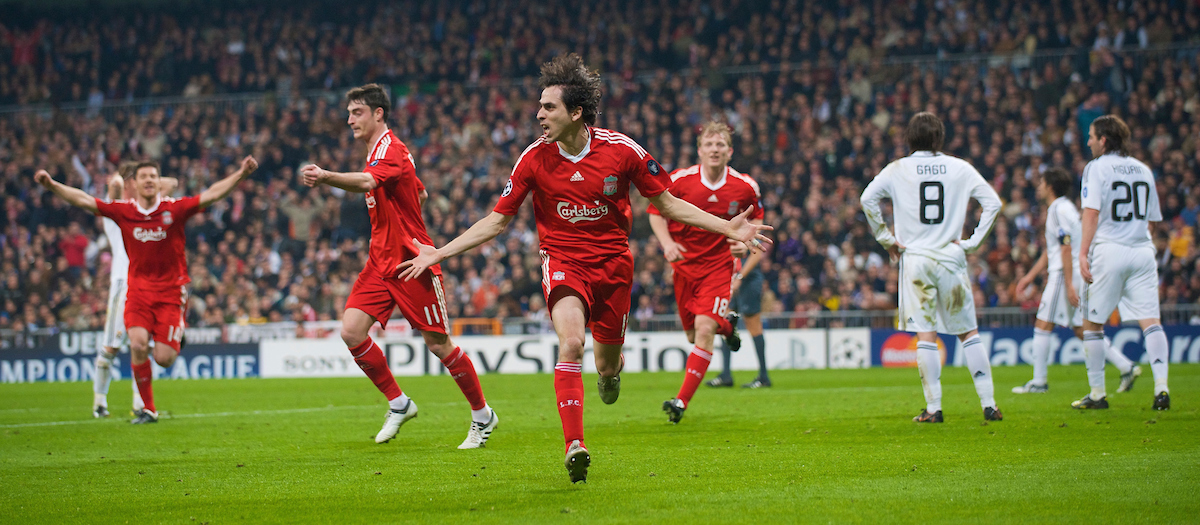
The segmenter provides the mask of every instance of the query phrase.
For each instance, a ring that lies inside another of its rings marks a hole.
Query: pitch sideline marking
[[[379,405],[357,405],[353,406],[335,406],[272,410],[260,410],[236,412],[227,412],[173,415],[163,415],[162,419],[174,419],[197,418],[243,416],[302,413],[348,409],[379,408]],[[56,426],[98,423],[103,421],[103,419],[94,418],[88,419],[48,422],[11,424],[0,425],[0,428],[15,428]]]

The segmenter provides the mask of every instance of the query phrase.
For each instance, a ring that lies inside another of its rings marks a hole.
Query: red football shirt
[[[112,219],[121,230],[123,243],[129,258],[129,291],[156,291],[185,285],[190,282],[186,259],[184,227],[189,218],[200,211],[200,200],[198,196],[177,199],[163,196],[155,206],[145,210],[134,200],[107,202],[96,199],[97,214]]]
[[[631,183],[643,196],[654,197],[666,190],[666,175],[656,161],[641,146],[625,135],[605,129],[588,127],[590,138],[583,151],[575,156],[569,155],[555,142],[538,139],[522,153],[494,210],[505,215],[515,215],[528,193],[533,192],[534,210],[541,249],[551,254],[583,262],[596,262],[627,252],[631,220],[629,194]]]
[[[407,147],[389,129],[378,140],[372,148],[363,171],[373,176],[377,184],[376,188],[364,195],[372,227],[368,266],[386,277],[395,277],[397,265],[418,255],[411,239],[418,239],[422,244],[432,245],[432,241],[427,232],[420,205],[420,193],[426,188],[416,175],[414,160]],[[441,275],[440,264],[430,268],[434,275]]]
[[[764,215],[760,201],[759,186],[750,178],[727,166],[720,180],[713,184],[704,179],[698,164],[688,168],[677,170],[671,174],[671,184],[669,190],[673,196],[690,203],[709,213],[727,220],[731,219],[754,204],[755,210],[750,214],[749,219],[762,219]],[[708,272],[732,266],[732,258],[729,245],[724,236],[695,227],[668,220],[671,237],[686,250],[682,254],[684,259],[674,264],[676,271],[681,271],[690,276],[701,276]],[[651,204],[646,211],[656,215],[660,212]]]

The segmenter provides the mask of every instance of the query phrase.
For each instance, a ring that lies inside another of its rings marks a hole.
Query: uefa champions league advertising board
[[[223,336],[220,328],[188,329],[188,343],[173,366],[165,370],[154,364],[155,379],[190,379],[272,377],[356,377],[362,374],[339,337],[267,339],[254,343],[219,343]],[[764,334],[769,369],[916,367],[916,339],[913,333],[861,328],[767,330]],[[51,338],[41,347],[0,349],[0,383],[92,381],[100,332],[65,332]],[[454,341],[470,356],[479,373],[549,373],[555,366],[558,339],[554,334],[491,336],[455,336]],[[624,352],[626,372],[683,370],[691,346],[680,332],[636,332],[627,334]],[[396,376],[446,374],[445,368],[425,347],[421,337],[388,334],[378,340]],[[1032,329],[981,329],[980,336],[994,366],[1029,364],[1032,359]],[[1165,326],[1171,363],[1200,363],[1200,325]],[[1069,330],[1055,329],[1051,342],[1051,363],[1064,365],[1084,363],[1086,353],[1081,342]],[[1134,362],[1145,362],[1141,330],[1124,326],[1105,328],[1114,345]],[[746,336],[742,351],[732,354],[732,370],[756,370],[758,365],[752,344]],[[948,366],[964,366],[957,337],[940,336],[939,347]],[[130,378],[128,348],[120,354],[114,379]],[[583,359],[584,371],[595,373],[593,360],[589,354]],[[713,370],[723,366],[721,354],[717,352]],[[590,354],[590,337],[584,350]]]
[[[0,383],[92,381],[95,373],[95,357],[103,332],[63,332],[50,338],[41,347],[0,349]],[[189,342],[173,365],[165,370],[154,363],[154,379],[190,379],[258,377],[259,344],[216,344],[206,341],[219,341],[220,329],[188,329],[187,336]],[[114,380],[131,378],[129,351],[125,346],[117,358],[118,366],[114,368]]]

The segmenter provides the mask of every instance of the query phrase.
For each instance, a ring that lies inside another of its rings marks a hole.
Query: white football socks
[[[1051,332],[1035,328],[1033,338],[1033,383],[1039,385],[1046,385],[1047,381],[1049,358],[1049,349],[1051,341]]]
[[[1083,336],[1086,353],[1086,362],[1088,382],[1091,389],[1090,397],[1094,400],[1098,400],[1106,396],[1105,376],[1104,371],[1107,345],[1102,331],[1084,331]]]
[[[393,399],[388,401],[389,406],[391,410],[402,411],[406,409],[409,405],[410,399],[406,394],[402,393],[401,395]]]
[[[982,408],[996,407],[994,396],[994,387],[992,379],[990,360],[987,353],[982,344],[977,334],[962,342],[962,349],[978,395]]]
[[[1129,373],[1132,369],[1134,365],[1132,361],[1127,358],[1122,352],[1114,348],[1110,338],[1106,336],[1104,338],[1106,360],[1111,363],[1123,374]]]
[[[1162,327],[1159,323],[1145,329],[1143,333],[1144,337],[1144,343],[1153,374],[1155,385],[1154,394],[1168,392],[1167,382],[1168,378],[1168,365],[1169,357],[1168,342]]]
[[[109,354],[104,348],[100,348],[97,352],[95,360],[95,371],[93,380],[94,402],[94,406],[101,407],[107,407],[107,397],[112,377],[112,370],[113,360],[117,354]]]
[[[471,409],[472,421],[481,424],[485,424],[491,421],[491,412],[490,405],[485,404],[484,408],[477,410]]]
[[[941,356],[935,342],[918,342],[917,350],[918,367],[927,404],[927,412],[934,413],[941,410],[942,390],[940,383],[941,365]]]

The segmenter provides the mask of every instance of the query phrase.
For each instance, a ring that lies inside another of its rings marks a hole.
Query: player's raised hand
[[[441,262],[441,258],[433,246],[423,244],[414,238],[412,241],[418,252],[417,256],[406,261],[401,262],[395,269],[398,273],[397,278],[407,281],[419,276],[434,265]]]
[[[682,253],[686,252],[686,248],[679,244],[673,242],[668,245],[663,245],[664,255],[668,262],[676,262],[684,259]]]
[[[315,164],[308,164],[301,168],[302,182],[309,187],[314,187],[324,181],[326,171]]]
[[[37,171],[34,176],[35,183],[36,182],[44,187],[49,188],[52,186],[53,180],[49,174],[46,170],[42,169]]]
[[[247,176],[257,170],[258,166],[259,166],[257,160],[251,155],[247,155],[243,160],[241,164],[241,171],[243,177]]]
[[[749,250],[765,251],[772,241],[760,232],[774,230],[771,226],[751,223],[748,218],[755,208],[752,204],[744,211],[729,221],[729,232],[726,237],[743,242]]]

